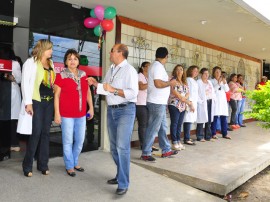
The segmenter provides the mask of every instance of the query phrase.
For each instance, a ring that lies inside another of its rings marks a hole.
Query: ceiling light
[[[240,42],[244,41],[243,40],[243,37],[239,37],[238,40]]]
[[[262,48],[262,51],[265,51],[266,49],[267,48]]]
[[[207,20],[201,20],[201,24],[204,25],[207,23]]]

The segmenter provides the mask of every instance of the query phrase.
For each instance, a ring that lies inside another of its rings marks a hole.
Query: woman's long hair
[[[32,51],[31,55],[33,56],[35,61],[41,60],[43,53],[47,50],[51,49],[53,47],[53,43],[50,40],[46,39],[40,39],[36,44]],[[49,58],[48,60],[48,64],[50,65]]]
[[[172,76],[177,80],[177,69],[178,67],[182,67],[183,68],[183,72],[182,76],[181,81],[183,84],[187,85],[186,74],[184,70],[184,67],[181,65],[179,64],[175,66],[172,72]]]

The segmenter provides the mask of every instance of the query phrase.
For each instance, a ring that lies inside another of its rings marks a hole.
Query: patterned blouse
[[[171,105],[172,105],[179,109],[180,112],[182,112],[186,110],[186,104],[185,102],[181,102],[178,97],[177,97],[171,92],[169,97],[169,101],[168,104]],[[185,96],[188,92],[189,94],[189,90],[188,86],[183,84],[184,85],[177,84],[174,88],[177,92],[183,96]]]

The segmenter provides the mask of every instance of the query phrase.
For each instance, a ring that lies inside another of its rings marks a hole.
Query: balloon
[[[101,28],[102,26],[103,30],[107,31],[111,31],[113,29],[114,25],[112,21],[112,20],[105,19],[105,21],[104,19],[101,23]]]
[[[100,36],[101,32],[101,27],[102,26],[98,25],[94,28],[94,33],[96,36]]]
[[[109,7],[105,9],[104,18],[107,19],[113,19],[116,15],[116,9],[113,7]]]
[[[91,9],[90,14],[91,17],[96,18],[96,16],[94,10],[95,9]]]
[[[94,12],[96,16],[99,20],[103,20],[104,16],[104,7],[100,5],[99,5],[95,7]]]
[[[99,19],[91,17],[89,17],[85,19],[84,22],[84,26],[87,28],[93,28],[98,25],[99,25],[100,21]]]

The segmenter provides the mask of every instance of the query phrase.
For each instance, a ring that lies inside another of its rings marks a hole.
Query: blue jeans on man
[[[152,145],[153,145],[155,138],[156,134],[158,134],[159,145],[162,150],[162,154],[171,151],[171,146],[169,142],[168,138],[166,134],[167,129],[166,110],[166,105],[158,104],[147,102],[148,114],[149,114],[148,121],[148,125],[146,131],[145,138],[143,143],[142,156],[151,156]]]
[[[83,117],[77,118],[73,118],[61,117],[62,122],[61,124],[62,134],[63,150],[63,154],[66,170],[68,170],[72,169],[76,166],[78,166],[78,160],[83,146],[84,138],[85,140],[86,122],[86,118],[84,115]]]
[[[130,162],[130,143],[133,130],[134,123],[136,110],[135,103],[130,103],[123,107],[117,108],[113,108],[108,105],[107,116],[107,123],[108,131],[110,142],[110,148],[112,156],[114,161],[117,166],[117,171],[116,178],[118,182],[118,189],[124,189],[128,188],[129,184]]]

